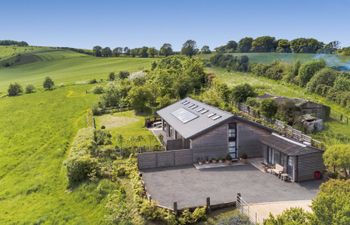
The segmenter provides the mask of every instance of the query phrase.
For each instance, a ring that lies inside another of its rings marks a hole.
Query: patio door
[[[231,157],[234,159],[238,158],[237,143],[237,124],[235,123],[229,123],[228,126],[228,151]]]
[[[274,154],[274,149],[270,148],[272,147],[267,146],[268,163],[270,164],[274,164],[275,163]]]

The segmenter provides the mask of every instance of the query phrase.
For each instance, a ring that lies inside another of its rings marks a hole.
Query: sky
[[[198,46],[208,45],[213,48],[223,44],[230,40],[238,40],[246,36],[254,37],[268,35],[278,38],[293,39],[299,37],[312,37],[324,42],[336,40],[340,41],[341,46],[350,46],[350,0],[224,0],[100,0],[18,0],[14,1],[9,0],[0,2],[0,40],[7,39],[27,41],[30,45],[72,47],[89,49],[96,45],[113,47],[136,47],[147,46],[159,48],[163,43],[171,43],[177,51],[187,39],[195,40]]]

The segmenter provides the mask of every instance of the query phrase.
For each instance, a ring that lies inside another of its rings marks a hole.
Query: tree
[[[277,45],[276,52],[285,53],[290,53],[291,51],[290,46],[290,42],[288,40],[284,39],[280,39],[277,41]]]
[[[115,57],[116,57],[120,56],[123,52],[123,48],[121,47],[117,47],[115,48],[114,48],[112,52]]]
[[[350,180],[331,180],[321,185],[320,190],[316,197],[312,203],[312,209],[314,213],[314,224],[321,225],[343,225],[350,224]]]
[[[328,148],[323,155],[324,162],[328,169],[331,170],[336,173],[339,171],[343,171],[344,177],[348,178],[349,177],[350,163],[350,145],[347,145],[343,144],[341,145],[334,145]]]
[[[8,96],[17,96],[23,93],[23,89],[21,85],[17,83],[13,83],[15,84],[10,84],[8,90]]]
[[[238,44],[238,51],[241,52],[249,52],[252,46],[253,38],[249,37],[244,37],[246,38],[241,39]]]
[[[129,93],[130,103],[134,110],[139,113],[149,112],[151,110],[150,106],[154,100],[154,98],[151,90],[146,86],[136,86],[132,88]]]
[[[124,51],[123,49],[125,55],[128,56],[130,55],[130,49],[128,47],[124,47]]]
[[[278,109],[278,105],[277,104],[274,100],[270,99],[264,99],[261,103],[260,109],[262,114],[267,117],[269,118],[273,118],[276,114]]]
[[[204,54],[210,54],[211,52],[210,48],[208,47],[210,46],[204,45],[201,49],[201,53]]]
[[[196,54],[197,54],[198,50],[196,43],[196,41],[192,40],[187,40],[183,45],[181,50],[181,54],[191,57]]]
[[[43,85],[44,89],[48,90],[52,90],[54,87],[54,82],[50,77],[46,77],[43,83]]]
[[[232,91],[232,98],[234,102],[239,103],[244,102],[246,101],[248,97],[254,97],[257,95],[253,88],[249,84],[245,83],[245,84],[235,86]]]
[[[149,48],[148,47],[147,53],[149,57],[154,58],[158,53],[157,49],[153,47]]]
[[[114,72],[110,72],[108,76],[108,80],[110,81],[114,81],[116,77],[115,78],[115,73]]]
[[[164,56],[167,57],[167,56],[175,54],[173,52],[172,45],[168,43],[164,43],[160,49],[159,54]]]
[[[254,52],[274,52],[276,48],[276,41],[274,37],[267,36],[263,36],[255,39],[252,43],[251,51]]]
[[[34,93],[35,92],[35,88],[34,85],[30,84],[28,85],[27,85],[25,89],[25,93],[29,94],[30,93]]]
[[[225,46],[225,52],[231,53],[235,52],[238,46],[237,42],[233,40],[229,41],[228,42]]]
[[[338,76],[338,72],[336,70],[329,68],[324,68],[320,70],[311,78],[306,87],[309,92],[315,92],[321,95],[324,93],[318,93],[317,91],[319,86],[322,85],[329,86],[327,87],[332,87],[335,81]]]
[[[268,218],[264,220],[263,225],[311,225],[312,218],[312,214],[305,211],[301,208],[291,208],[286,210],[281,214],[276,216],[276,217],[271,214],[270,214]]]
[[[297,78],[300,86],[304,87],[310,80],[315,74],[317,72],[326,66],[326,64],[324,60],[316,60],[318,61],[313,61],[305,63],[300,66],[299,73]]]
[[[112,52],[110,48],[108,47],[106,47],[102,49],[102,56],[107,57],[108,57],[112,56]]]
[[[100,46],[94,46],[93,49],[93,55],[97,57],[103,56],[102,55],[102,47]]]
[[[322,43],[315,39],[311,38],[308,39],[304,38],[298,38],[296,39],[295,39],[290,42],[290,46],[293,52],[296,53],[315,53],[320,49],[322,49],[323,45]]]
[[[347,73],[342,73],[337,76],[333,86],[334,90],[343,92],[350,91],[350,75]]]

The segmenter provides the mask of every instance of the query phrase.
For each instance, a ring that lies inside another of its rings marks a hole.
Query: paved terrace
[[[290,183],[282,181],[273,175],[261,172],[254,167],[249,165],[244,165],[221,168],[198,170],[192,167],[171,168],[143,171],[143,177],[148,193],[161,205],[173,208],[173,202],[178,201],[178,208],[206,205],[206,197],[210,197],[212,204],[236,201],[236,193],[241,193],[243,198],[249,203],[258,203],[303,200],[310,200],[316,195],[321,181],[313,181],[300,183]]]

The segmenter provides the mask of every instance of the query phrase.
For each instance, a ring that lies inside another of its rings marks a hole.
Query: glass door
[[[228,151],[231,157],[234,159],[238,158],[237,143],[237,127],[236,123],[229,123],[228,126]]]

